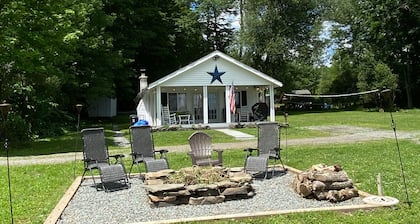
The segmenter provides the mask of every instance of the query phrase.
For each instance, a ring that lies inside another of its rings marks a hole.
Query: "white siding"
[[[217,60],[210,60],[198,65],[195,67],[164,82],[161,86],[201,86],[205,85],[212,86],[220,86],[231,85],[233,81],[235,86],[238,85],[269,85],[270,82],[242,68],[223,59],[222,57]],[[212,83],[211,84],[212,76],[206,72],[214,72],[215,66],[217,66],[219,72],[226,72],[221,76],[222,84],[217,80]]]

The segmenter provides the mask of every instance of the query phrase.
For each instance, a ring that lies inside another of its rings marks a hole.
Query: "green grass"
[[[405,196],[397,150],[395,140],[387,140],[348,144],[338,144],[307,146],[290,146],[282,153],[286,164],[302,170],[319,163],[332,164],[341,164],[360,190],[376,194],[376,174],[381,173],[383,181],[384,194],[397,198],[401,201],[405,201]],[[73,163],[45,165],[11,166],[11,182],[15,223],[42,223],[58,202],[72,182],[74,167],[77,175],[81,175],[83,168],[83,163],[77,160],[75,168]],[[419,156],[419,145],[409,141],[399,141],[406,176],[409,195],[413,204],[411,210],[403,202],[394,208],[377,209],[370,211],[360,211],[348,213],[334,212],[320,212],[280,215],[276,216],[252,219],[215,221],[210,223],[386,223],[417,223],[420,216],[420,210],[417,204],[420,198],[419,184],[417,178],[420,174],[418,166]],[[289,121],[288,138],[296,138],[322,136],[327,134],[304,130],[303,126],[332,125],[350,125],[391,130],[390,113],[385,113],[354,111],[356,112],[338,112],[299,114],[290,114]],[[81,149],[80,135],[73,131],[64,136],[40,140],[30,145],[20,145],[10,144],[11,154],[15,156],[50,154],[62,152],[74,152],[77,145]],[[393,113],[394,119],[397,125],[397,131],[419,131],[420,123],[420,109]],[[156,146],[182,145],[187,144],[187,139],[193,130],[186,131],[160,132],[153,133]],[[0,176],[4,179],[0,183],[0,220],[7,223],[10,217],[6,166],[0,166]],[[224,151],[224,166],[243,166],[244,156],[242,149]],[[184,153],[169,153],[169,162],[172,169],[179,169],[190,165],[192,160]],[[108,144],[112,142],[112,125],[118,125],[126,130],[128,119],[119,118],[115,121],[109,120],[98,122],[97,126],[104,126],[107,130]],[[205,130],[213,136],[213,142],[234,142],[234,139],[214,130]],[[129,148],[110,146],[111,154],[121,151],[129,152]],[[248,133],[255,133],[257,129],[251,128],[238,129]],[[131,164],[130,158],[125,158],[125,163],[128,169]],[[276,118],[280,122],[284,119],[280,116]],[[0,156],[4,156],[4,150],[2,150]],[[89,126],[97,125],[91,122]]]
[[[291,127],[317,126],[324,125],[350,125],[362,127],[369,127],[381,129],[391,129],[391,113],[387,112],[380,113],[380,112],[351,111],[344,111],[342,112],[322,112],[316,113],[294,114],[293,113],[289,114],[288,121]],[[398,130],[411,131],[419,131],[418,120],[420,113],[420,109],[415,109],[411,110],[403,110],[396,112],[391,112]],[[284,118],[281,116],[276,116],[276,120],[280,122],[284,122]]]

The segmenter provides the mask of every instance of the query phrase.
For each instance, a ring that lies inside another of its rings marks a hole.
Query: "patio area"
[[[251,198],[240,200],[229,201],[217,204],[205,205],[182,205],[163,207],[151,207],[143,182],[137,176],[131,179],[132,184],[130,189],[123,190],[107,193],[103,191],[96,191],[90,179],[85,180],[80,184],[81,178],[77,179],[48,218],[45,223],[57,223],[61,224],[72,223],[173,223],[206,220],[229,219],[264,216],[297,212],[319,211],[328,210],[345,211],[363,209],[370,209],[383,206],[378,204],[366,204],[362,199],[370,195],[359,190],[360,197],[353,198],[339,203],[302,198],[292,189],[291,184],[295,175],[298,171],[288,166],[288,172],[284,175],[275,176],[269,179],[254,179],[252,184],[256,194]]]

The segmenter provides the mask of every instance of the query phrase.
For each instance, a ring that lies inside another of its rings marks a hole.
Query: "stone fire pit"
[[[211,204],[219,203],[230,200],[245,199],[255,196],[255,191],[251,184],[252,182],[252,176],[243,172],[242,169],[215,167],[208,168],[198,167],[190,167],[176,171],[168,169],[156,172],[146,173],[145,178],[146,189],[152,206],[157,207],[186,204],[196,205]]]

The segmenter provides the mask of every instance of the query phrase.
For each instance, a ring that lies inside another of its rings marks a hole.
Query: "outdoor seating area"
[[[370,204],[364,199],[372,196],[355,188],[347,191],[347,186],[353,186],[350,177],[343,174],[341,167],[316,165],[311,168],[317,172],[323,169],[327,174],[315,173],[308,175],[306,173],[284,165],[280,153],[280,130],[282,126],[275,122],[259,123],[257,127],[257,148],[244,148],[243,153],[245,158],[243,167],[224,167],[223,163],[219,165],[204,163],[199,166],[193,165],[191,156],[191,167],[186,167],[179,170],[170,170],[167,153],[171,150],[165,150],[161,153],[154,150],[153,132],[150,126],[129,126],[132,155],[141,155],[141,152],[135,153],[135,147],[141,148],[146,145],[138,144],[144,142],[149,142],[148,150],[157,153],[148,159],[144,159],[132,164],[137,166],[138,174],[130,174],[127,188],[113,188],[120,183],[113,176],[121,175],[120,171],[125,169],[121,163],[105,165],[98,168],[102,183],[97,184],[97,176],[77,178],[75,182],[78,186],[71,187],[71,197],[60,213],[60,224],[77,222],[77,216],[90,216],[96,212],[91,210],[89,214],[80,213],[80,206],[84,198],[88,197],[92,199],[92,203],[107,214],[101,214],[94,218],[96,223],[104,219],[108,223],[119,223],[114,217],[118,206],[123,206],[123,210],[137,209],[140,205],[143,212],[152,214],[156,212],[163,215],[135,217],[127,216],[130,222],[158,221],[178,219],[183,220],[223,219],[231,217],[245,217],[249,208],[253,210],[253,216],[259,216],[271,209],[264,206],[268,203],[276,208],[272,214],[281,214],[283,208],[290,210],[304,208],[319,210],[340,209],[341,205],[345,210],[372,208],[383,205]],[[212,178],[179,178],[180,171],[200,177],[207,176],[200,170],[214,170],[230,181],[218,180],[212,183],[166,182],[178,176],[179,180],[200,181],[208,181]],[[204,142],[205,149],[212,151],[211,135],[196,130],[191,136],[201,136],[197,142]],[[102,139],[103,128],[88,128],[81,131],[86,134],[90,131],[94,131],[98,137],[89,137],[93,139]],[[213,204],[218,204],[216,208],[211,207],[212,214],[205,211]],[[213,151],[212,159],[218,161],[218,153]],[[93,186],[105,186],[104,191],[99,191]],[[121,200],[125,202],[118,205],[112,202]],[[238,209],[231,211],[232,202]],[[331,178],[335,180],[333,184],[328,183]],[[335,190],[338,185],[344,187],[339,190]],[[104,206],[104,200],[112,201]],[[280,203],[288,200],[287,206]],[[136,197],[136,202],[132,201],[132,197]],[[138,169],[143,164],[145,169]],[[194,208],[186,207],[194,204]],[[141,139],[137,144],[135,139]],[[76,210],[78,215],[72,215]],[[122,154],[118,160],[122,161]],[[192,154],[186,151],[186,155]]]
[[[133,166],[136,166],[140,178],[144,179],[144,175],[141,171],[140,164],[144,164],[144,169],[146,173],[165,170],[170,168],[167,157],[168,149],[155,150],[154,146],[153,133],[152,127],[147,125],[137,125],[135,124],[129,127],[131,164],[128,175],[121,160],[125,155],[121,154],[112,156],[108,156],[108,148],[105,141],[104,128],[88,128],[81,131],[83,135],[83,141],[85,170],[82,176],[83,181],[85,172],[89,171],[95,187],[99,190],[100,187],[107,192],[119,189],[111,189],[111,186],[116,186],[130,188],[130,183],[127,177],[132,177]],[[275,122],[270,123],[262,123],[258,125],[258,143],[257,148],[248,148],[243,150],[246,151],[243,173],[250,173],[255,177],[262,173],[265,179],[268,175],[268,159],[274,159],[274,165],[271,170],[271,177],[274,177],[277,159],[281,162],[281,172],[287,172],[280,155],[280,146],[279,131],[280,125]],[[212,137],[207,133],[200,131],[195,131],[188,139],[190,150],[187,154],[191,159],[192,166],[223,167],[223,149],[212,149]],[[92,171],[94,169],[98,169],[101,181],[101,183],[97,183]],[[257,157],[251,155],[254,150],[258,152]],[[114,164],[110,163],[109,158],[115,158]],[[116,183],[122,183],[117,186]]]
[[[326,203],[320,200],[306,199],[292,190],[291,184],[299,171],[289,167],[290,172],[268,179],[243,177],[241,175],[236,177],[228,175],[234,181],[230,184],[202,184],[189,186],[182,184],[159,184],[159,178],[166,179],[173,170],[163,170],[159,172],[150,172],[146,174],[146,186],[141,178],[131,178],[132,187],[117,194],[111,193],[106,195],[93,191],[91,187],[91,180],[89,179],[83,182],[70,193],[72,197],[62,209],[57,223],[64,224],[81,222],[88,216],[92,223],[121,223],[120,217],[123,213],[125,218],[131,222],[166,222],[171,223],[220,219],[231,219],[251,217],[249,211],[252,210],[252,217],[280,214],[286,212],[301,212],[302,208],[306,208],[305,211],[326,211],[333,210],[338,211],[342,209],[346,211],[381,207],[377,204],[366,204],[363,199],[369,194],[359,191],[360,197],[354,197],[338,203]],[[209,195],[209,192],[216,192],[213,187],[217,185],[221,187],[225,193],[217,196]],[[82,207],[86,196],[90,198],[89,208]],[[221,169],[222,170],[231,170],[235,173],[240,172],[241,168]],[[134,211],[141,212],[141,217],[136,213],[123,211]]]

